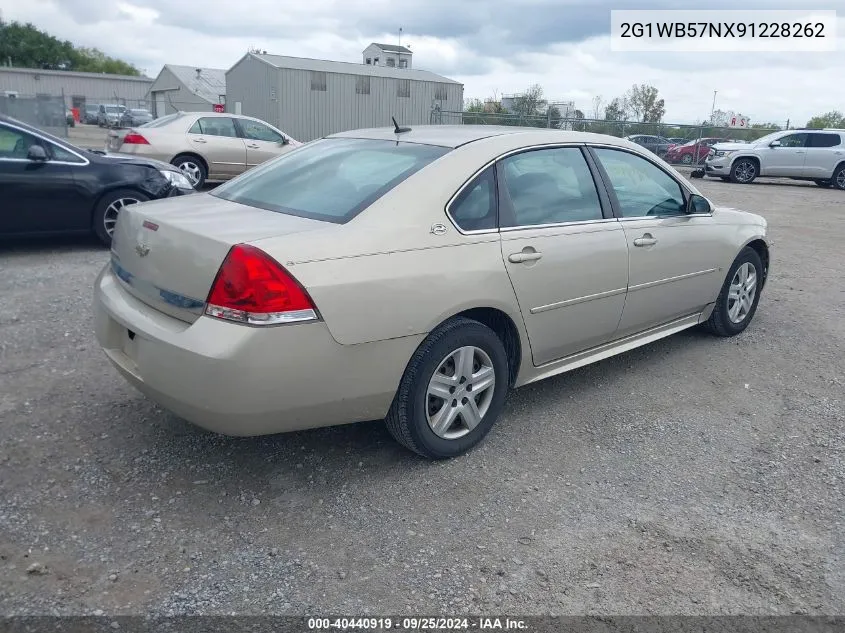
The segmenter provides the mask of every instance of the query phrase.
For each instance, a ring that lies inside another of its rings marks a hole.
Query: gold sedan
[[[257,435],[384,418],[392,435],[408,448],[430,458],[452,457],[476,445],[494,425],[509,390],[624,352],[699,325],[722,337],[740,334],[753,319],[770,266],[764,218],[730,208],[716,208],[671,167],[643,148],[623,139],[575,132],[480,126],[423,126],[346,132],[310,143],[205,194],[129,207],[118,218],[110,262],[96,281],[96,334],[107,356],[130,383],[165,407],[193,423],[227,435]]]

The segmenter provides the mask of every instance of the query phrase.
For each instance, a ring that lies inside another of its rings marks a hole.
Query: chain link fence
[[[66,138],[68,134],[68,127],[72,126],[75,122],[62,96],[54,96],[36,95],[38,96],[0,94],[0,113],[31,125],[57,136]]]
[[[701,141],[705,139],[717,139],[723,141],[749,142],[773,132],[788,128],[786,124],[776,127],[755,127],[743,129],[702,124],[698,125],[665,123],[644,123],[578,118],[552,118],[551,113],[544,115],[525,115],[508,113],[467,112],[433,110],[430,119],[431,124],[462,125],[502,125],[570,130],[624,137],[640,135],[654,139],[641,139],[642,143],[660,155],[665,155],[669,146]],[[703,162],[707,150],[686,152],[679,156],[676,162],[693,163]]]

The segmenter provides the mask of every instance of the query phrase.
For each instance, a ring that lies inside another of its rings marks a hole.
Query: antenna
[[[397,122],[395,118],[396,117],[391,117],[395,130],[393,131],[397,134],[399,134],[411,131],[411,127],[400,127]]]
[[[401,48],[401,40],[403,29],[402,27],[399,27],[399,33],[398,44]]]

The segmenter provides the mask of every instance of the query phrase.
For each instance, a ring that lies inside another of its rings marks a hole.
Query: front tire
[[[754,160],[746,158],[741,158],[734,162],[730,174],[731,180],[736,183],[745,184],[749,184],[755,180],[758,175],[758,169],[757,164]]]
[[[126,206],[150,200],[147,196],[136,191],[127,189],[119,189],[105,194],[98,203],[94,211],[92,227],[94,232],[104,245],[110,246],[114,229],[121,209]]]
[[[509,367],[507,355],[501,340],[489,327],[471,319],[456,317],[437,328],[423,341],[409,362],[386,420],[388,430],[399,443],[422,456],[432,459],[443,459],[458,456],[478,444],[490,430],[500,414],[509,385]]]
[[[724,337],[734,336],[744,331],[751,321],[757,309],[765,273],[760,257],[754,249],[746,246],[736,258],[729,271],[710,318],[702,325],[712,333]]]
[[[814,181],[817,185],[823,188],[829,188],[833,186],[833,180],[818,179]]]

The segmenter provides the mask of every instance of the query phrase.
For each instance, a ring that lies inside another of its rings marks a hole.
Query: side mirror
[[[777,140],[773,141],[768,145],[772,148],[781,147],[782,145],[781,141]]]
[[[40,145],[35,144],[29,147],[27,154],[27,159],[33,161],[43,162],[48,160],[47,154],[44,148]]]
[[[281,146],[287,145],[289,141],[288,140],[286,137],[282,137],[281,141],[279,143],[280,147]]]
[[[708,214],[712,213],[712,207],[709,201],[703,196],[696,194],[692,194],[688,201],[687,210],[687,214]]]

